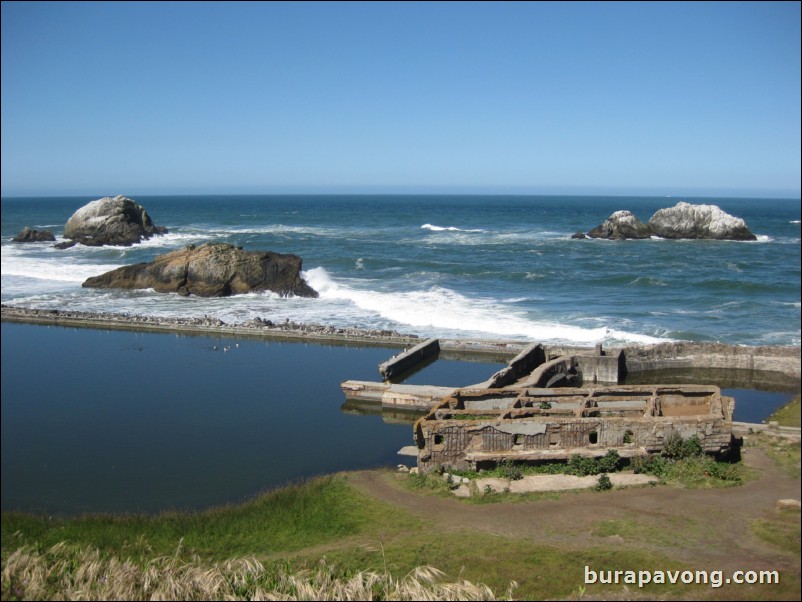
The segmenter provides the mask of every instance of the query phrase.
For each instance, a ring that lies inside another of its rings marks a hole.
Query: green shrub
[[[717,480],[738,483],[743,482],[743,472],[738,464],[732,464],[725,462],[717,462],[711,458],[706,471],[706,476]]]
[[[586,476],[619,471],[621,467],[622,461],[616,449],[610,449],[603,457],[598,459],[583,457],[577,454],[573,455],[569,460],[565,469],[565,473],[580,476]]]
[[[685,440],[679,432],[672,431],[663,439],[663,448],[661,455],[667,458],[677,460],[701,455],[703,450],[697,435],[692,435],[689,439]]]
[[[609,477],[605,472],[599,478],[596,486],[595,487],[595,491],[604,491],[612,489],[613,485]]]
[[[697,435],[694,435],[685,441],[683,448],[684,457],[702,456],[704,452],[700,441]]]
[[[503,460],[499,466],[502,478],[505,478],[511,480],[519,480],[523,479],[524,475],[523,469],[519,466],[508,460]]]
[[[649,455],[644,457],[635,457],[631,459],[630,464],[631,467],[636,474],[648,474],[659,477],[663,477],[666,471],[667,462],[666,458],[660,455]]]
[[[565,472],[569,474],[580,476],[585,476],[598,474],[598,462],[593,458],[588,458],[575,454],[568,461]]]
[[[598,460],[598,467],[600,472],[608,473],[618,471],[622,463],[622,461],[616,449],[609,449],[606,455]]]
[[[683,452],[684,440],[679,432],[672,431],[666,435],[663,440],[663,447],[661,453],[661,455],[666,458],[673,459],[680,458]]]
[[[666,481],[674,482],[689,487],[725,487],[744,482],[744,470],[742,464],[716,460],[709,456],[693,453],[689,456],[679,459],[672,459],[658,454],[631,459],[630,465],[635,473],[650,474]]]

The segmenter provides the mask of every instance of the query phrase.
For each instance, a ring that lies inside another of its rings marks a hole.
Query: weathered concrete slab
[[[341,388],[347,399],[381,403],[383,394],[392,386],[388,383],[382,383],[369,381],[347,380],[341,383]]]
[[[444,387],[428,385],[410,385],[349,380],[341,383],[341,388],[348,399],[373,402],[386,406],[409,409],[424,410],[430,409],[440,403],[446,398],[454,393],[456,389],[452,387]]]
[[[802,439],[802,429],[795,427],[779,426],[777,423],[771,422],[767,424],[758,423],[733,422],[733,435],[741,437],[754,433],[764,433],[779,437],[797,440]]]
[[[546,361],[545,349],[541,343],[529,345],[511,360],[506,367],[492,375],[488,380],[470,386],[470,388],[484,389],[493,388],[502,388],[512,384],[526,376]]]
[[[433,407],[453,393],[456,389],[452,387],[444,387],[428,385],[406,385],[394,384],[382,395],[382,405],[387,406],[404,407],[418,409],[425,409]]]
[[[475,480],[475,490],[478,495],[483,495],[488,489],[494,492],[527,493],[575,490],[595,488],[598,483],[599,475],[582,477],[570,475],[530,475],[518,480],[512,480],[497,478],[480,478]],[[608,474],[613,487],[641,486],[659,482],[657,478],[653,476],[626,472]],[[454,495],[461,497],[471,497],[474,490],[470,485],[462,484],[457,488],[453,490]]]
[[[416,365],[433,356],[439,353],[440,348],[438,339],[434,338],[425,341],[395,356],[389,360],[379,365],[379,370],[385,380],[389,380],[394,376],[410,370]]]

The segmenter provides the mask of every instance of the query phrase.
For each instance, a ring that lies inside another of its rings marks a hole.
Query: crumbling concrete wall
[[[620,350],[603,351],[599,354],[590,355],[586,354],[578,355],[574,356],[576,360],[577,369],[581,375],[584,383],[618,383],[626,370],[624,362],[624,353]]]
[[[641,345],[622,348],[626,372],[632,372],[680,368],[714,368],[751,370],[782,373],[797,379],[800,379],[800,347],[752,346],[738,346],[715,343],[674,342],[651,345]]]
[[[542,344],[532,344],[518,354],[509,362],[508,366],[492,375],[488,380],[473,386],[475,388],[502,388],[512,384],[526,376],[546,361],[546,356],[545,349]]]

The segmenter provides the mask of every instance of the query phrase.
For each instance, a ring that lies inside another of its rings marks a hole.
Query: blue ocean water
[[[144,196],[135,198],[169,234],[132,247],[54,249],[50,243],[18,244],[9,242],[24,226],[52,230],[59,238],[70,215],[93,197],[2,199],[2,303],[29,307],[134,313],[163,316],[215,316],[231,324],[256,318],[387,329],[424,336],[519,339],[580,345],[646,343],[674,340],[717,341],[735,344],[800,345],[800,200],[700,198],[394,195],[320,196],[218,196]],[[122,265],[151,260],[160,253],[207,241],[231,242],[250,250],[269,250],[301,255],[307,281],[321,294],[319,299],[282,298],[271,293],[219,299],[204,299],[143,291],[111,291],[80,288],[83,280]],[[657,209],[675,205],[679,200],[716,205],[747,222],[758,242],[641,240],[637,241],[571,240],[573,232],[590,230],[616,210],[629,209],[645,222]]]

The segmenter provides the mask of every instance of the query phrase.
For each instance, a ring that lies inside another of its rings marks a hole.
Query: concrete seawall
[[[222,334],[282,340],[290,340],[373,345],[392,347],[408,347],[422,342],[418,337],[387,331],[372,331],[355,328],[343,329],[320,325],[251,323],[235,325],[225,324],[218,320],[197,318],[172,319],[116,314],[102,314],[16,308],[3,305],[2,310],[2,321],[10,321],[80,327]],[[779,374],[800,380],[800,346],[739,346],[717,343],[672,342],[653,345],[637,345],[605,349],[605,357],[621,352],[620,368],[625,373],[684,368],[707,368],[754,371]],[[531,342],[521,341],[440,339],[441,355],[512,357],[531,347]],[[597,355],[592,347],[547,346],[546,351],[548,357],[567,355]],[[599,379],[607,382],[611,377]]]
[[[776,372],[800,380],[800,347],[756,346],[737,346],[718,343],[701,343],[677,342],[652,345],[626,347],[622,349],[624,360],[623,364],[627,373],[646,371],[685,368],[705,368],[749,370],[764,372]]]

